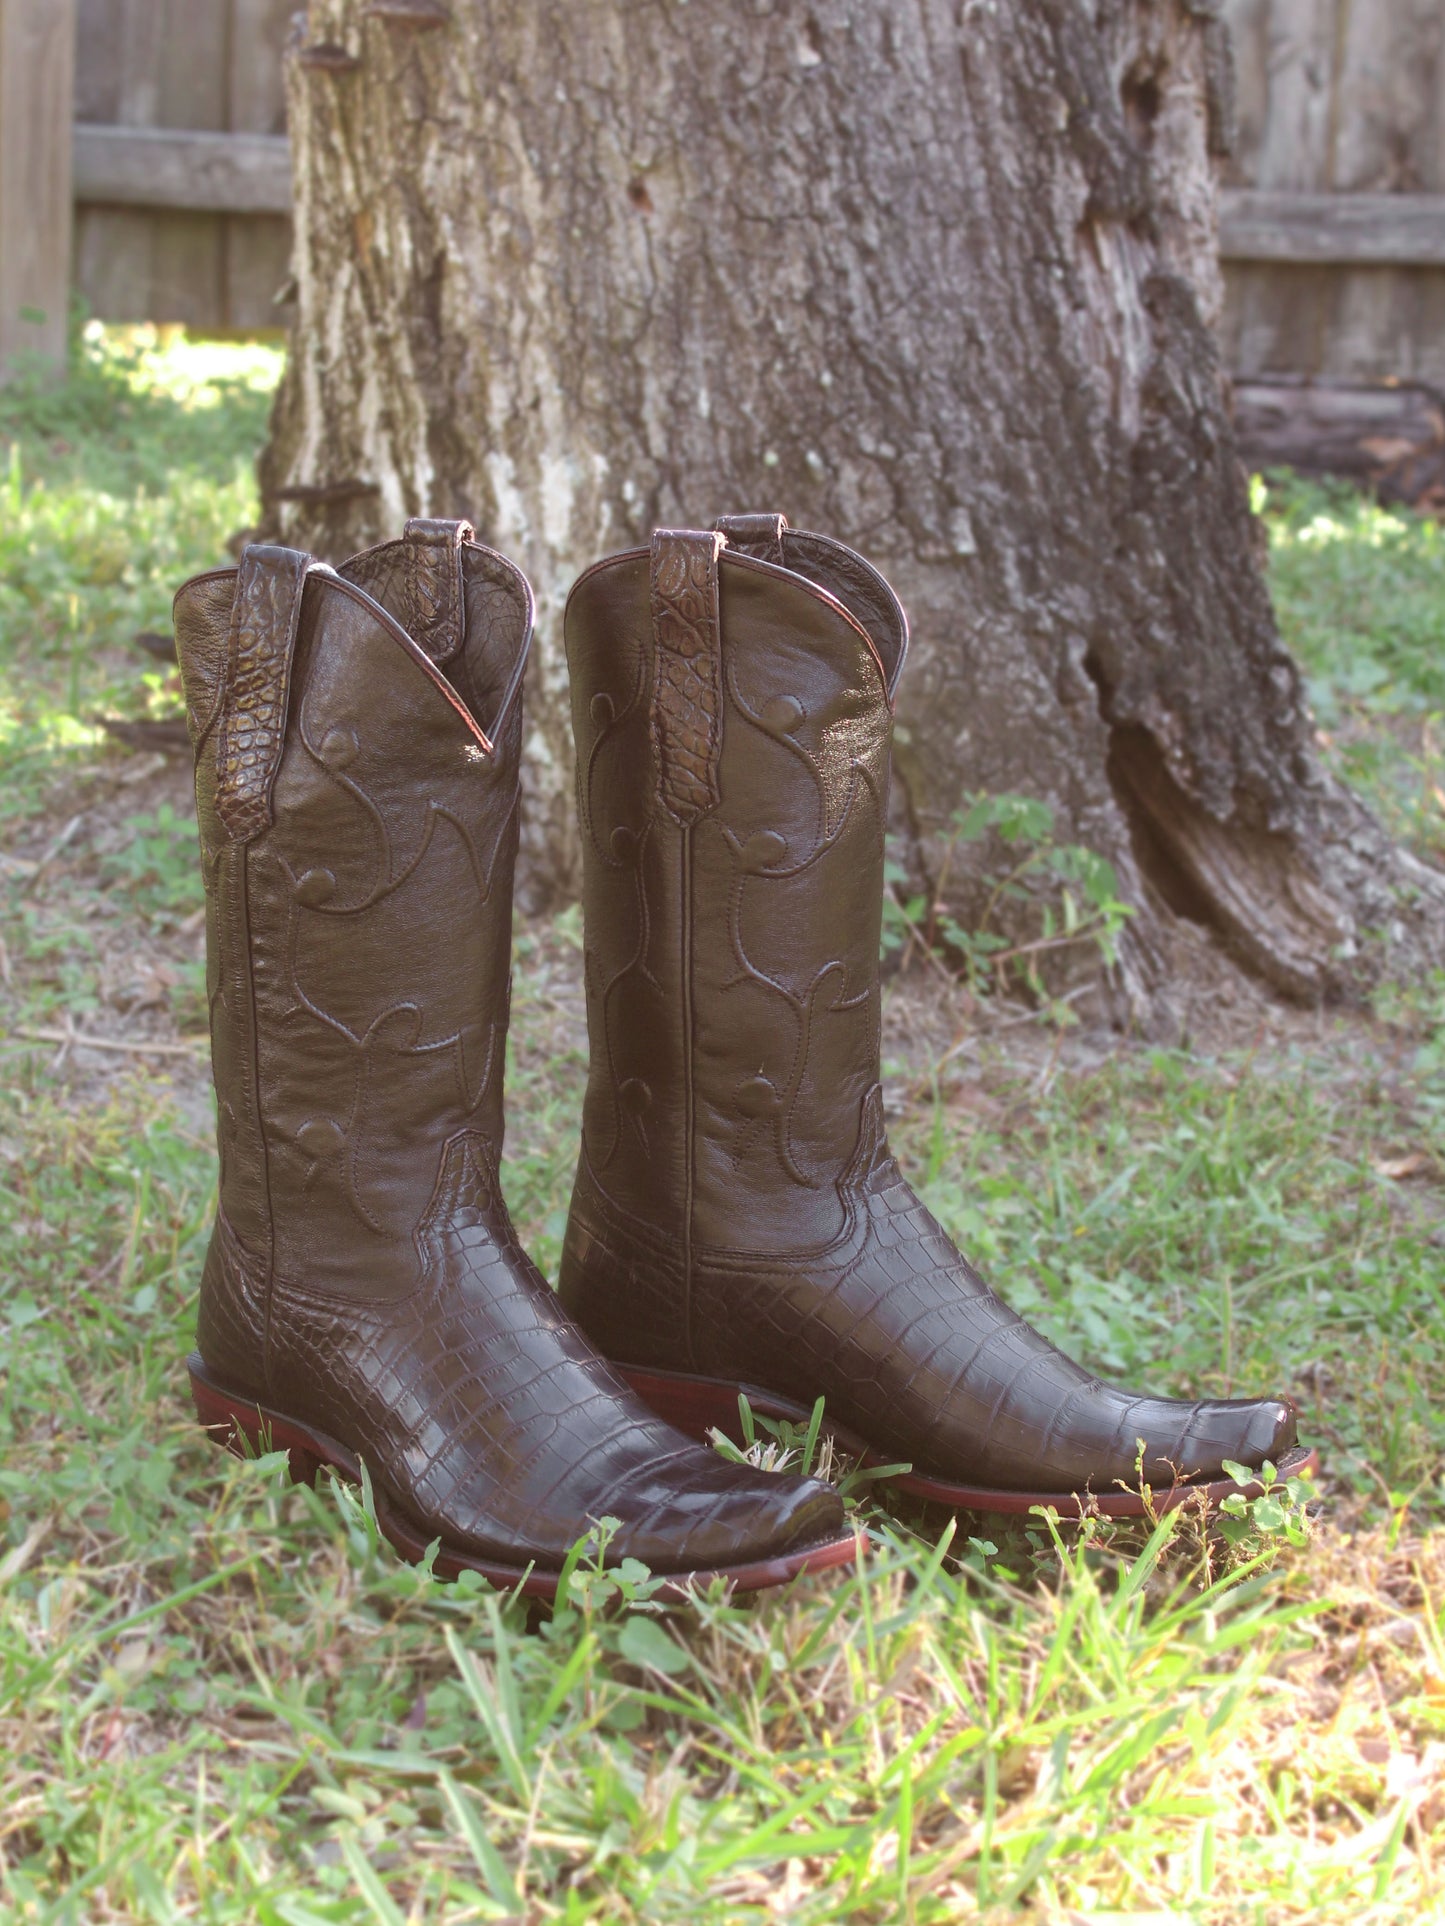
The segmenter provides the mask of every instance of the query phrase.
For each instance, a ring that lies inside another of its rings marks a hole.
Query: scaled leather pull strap
[[[225,840],[232,843],[248,841],[272,824],[271,793],[283,749],[292,660],[306,575],[313,559],[305,553],[278,546],[252,545],[242,552],[231,616],[226,675],[216,753],[216,815]]]
[[[747,514],[719,517],[713,527],[726,538],[728,545],[756,558],[781,566],[785,565],[783,536],[788,527],[787,516],[780,514]]]
[[[653,535],[651,558],[651,607],[654,647],[652,731],[658,768],[658,790],[663,805],[678,824],[687,825],[714,809],[719,799],[717,770],[721,741],[721,679],[718,559],[725,540],[719,532],[659,529]]]
[[[408,549],[407,618],[404,626],[426,653],[438,665],[448,662],[463,647],[465,624],[465,598],[461,554],[462,545],[474,539],[474,528],[464,520],[413,518],[406,522],[404,533]]]

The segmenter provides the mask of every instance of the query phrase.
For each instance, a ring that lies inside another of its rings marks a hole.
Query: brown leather
[[[176,597],[176,634],[192,734],[208,916],[208,972],[221,1159],[220,1208],[201,1287],[198,1346],[212,1380],[363,1458],[385,1500],[428,1540],[482,1559],[554,1570],[595,1518],[621,1519],[607,1557],[637,1556],[661,1572],[718,1569],[838,1535],[843,1507],[824,1485],[737,1468],[659,1422],[593,1351],[518,1244],[499,1187],[523,671],[531,630],[532,596],[522,575],[458,524],[423,523],[333,572],[290,550],[248,548],[238,568],[195,578]]]
[[[733,549],[782,566],[787,566],[784,548],[784,537],[789,525],[786,516],[781,514],[748,514],[720,517],[714,525],[715,531],[723,536]]]
[[[680,822],[659,785],[657,678],[671,641],[658,620],[647,551],[626,552],[594,567],[573,587],[566,616],[584,853],[585,946],[591,1058],[581,1152],[561,1271],[561,1298],[602,1350],[626,1365],[752,1385],[806,1405],[823,1395],[829,1417],[886,1455],[944,1480],[1003,1491],[1070,1491],[1134,1480],[1142,1438],[1145,1474],[1154,1482],[1215,1472],[1226,1457],[1256,1466],[1294,1442],[1292,1409],[1279,1401],[1173,1402],[1107,1386],[1063,1356],[1004,1305],[957,1252],[903,1179],[886,1143],[879,1083],[879,948],[892,696],[906,654],[906,621],[886,582],[850,549],[766,517],[720,523],[749,544],[725,549],[717,565],[721,724],[698,714],[692,753],[715,760],[717,805]],[[715,535],[668,533],[676,567],[689,540],[701,566]]]

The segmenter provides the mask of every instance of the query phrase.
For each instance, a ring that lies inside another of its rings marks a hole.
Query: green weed
[[[1105,858],[1082,846],[1055,841],[1053,812],[1046,803],[1026,796],[977,794],[966,797],[964,806],[951,814],[951,832],[944,842],[934,894],[941,897],[959,846],[992,837],[1004,853],[1004,860],[977,915],[966,926],[949,912],[945,903],[906,893],[907,874],[895,859],[887,862],[881,951],[903,965],[915,951],[933,958],[941,953],[957,968],[973,997],[989,997],[1021,992],[1058,1024],[1077,1021],[1067,1002],[1051,994],[1045,975],[1048,960],[1062,951],[1092,948],[1104,963],[1113,963],[1131,907],[1120,899],[1115,869]],[[1039,933],[1023,942],[1005,935],[995,926],[1001,909],[1026,903]]]
[[[101,865],[104,885],[124,892],[130,907],[149,921],[169,922],[196,913],[205,901],[196,858],[196,829],[193,813],[181,814],[166,800],[153,811],[127,817],[122,824],[123,839]]]

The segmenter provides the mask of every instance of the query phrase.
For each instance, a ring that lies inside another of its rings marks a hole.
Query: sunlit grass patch
[[[255,338],[220,339],[192,338],[180,324],[109,324],[90,319],[79,330],[86,357],[137,395],[163,394],[191,410],[223,407],[245,392],[269,396],[277,384],[285,360],[281,341]],[[226,425],[227,433],[238,434],[240,423]]]
[[[92,762],[102,741],[97,715],[145,716],[175,712],[176,682],[134,651],[133,638],[141,629],[169,633],[171,596],[184,575],[228,560],[227,540],[255,516],[253,456],[280,363],[276,351],[249,344],[191,344],[177,331],[91,329],[74,344],[72,378],[65,384],[0,389],[0,822],[21,818]]]
[[[164,491],[177,471],[188,470],[215,476],[251,459],[263,431],[270,395],[279,378],[284,356],[278,347],[255,342],[191,341],[181,328],[123,327],[90,322],[72,337],[68,378],[59,384],[42,375],[0,388],[0,442],[25,442],[28,473],[40,480],[66,481],[83,472],[90,485],[111,491]]]

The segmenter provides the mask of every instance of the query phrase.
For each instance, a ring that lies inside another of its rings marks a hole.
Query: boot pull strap
[[[723,535],[729,545],[751,556],[780,566],[784,566],[783,536],[788,527],[787,517],[782,514],[747,514],[719,517],[713,525],[715,530]]]
[[[461,551],[463,545],[475,539],[472,524],[460,519],[411,518],[405,524],[404,536],[407,552],[405,627],[434,663],[444,664],[460,652],[465,639],[465,597]]]
[[[651,722],[660,801],[674,820],[685,827],[712,810],[719,800],[718,765],[721,743],[721,666],[718,560],[726,539],[719,531],[660,529],[652,535],[650,591],[654,659]]]
[[[224,839],[232,844],[251,840],[272,823],[271,795],[283,748],[293,654],[306,575],[314,563],[306,553],[278,546],[251,545],[241,555],[231,615],[216,754],[216,812]]]

